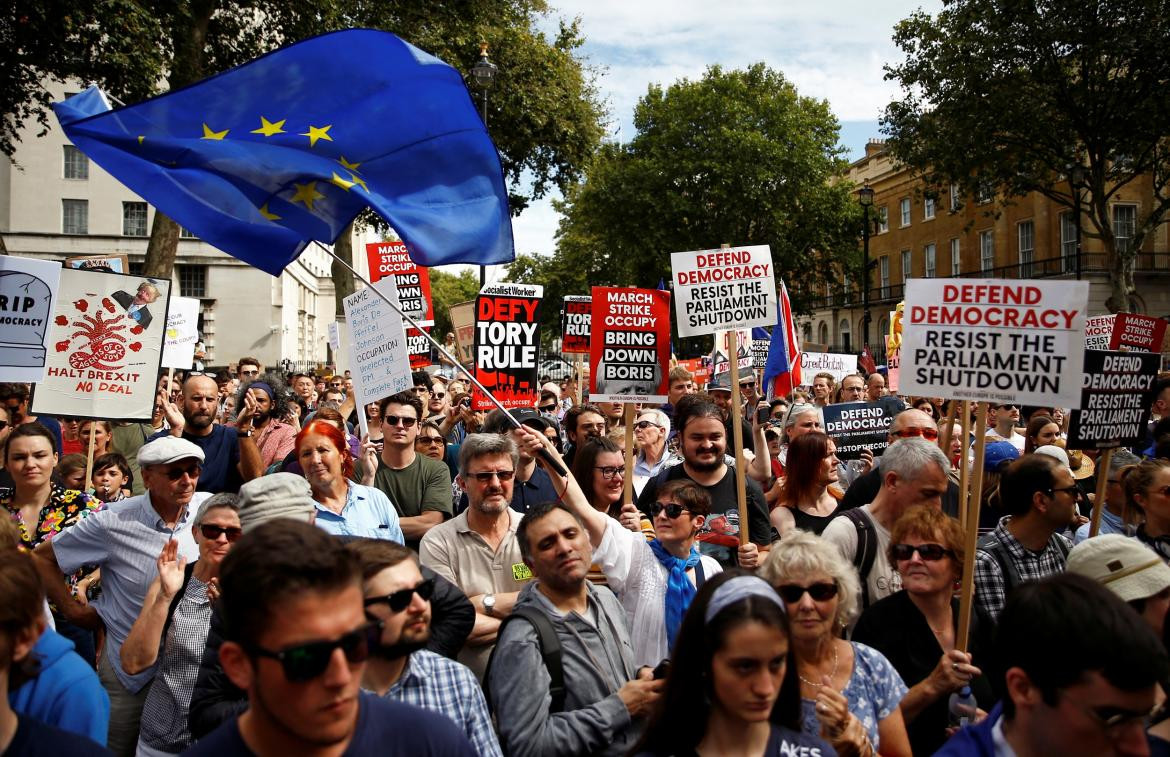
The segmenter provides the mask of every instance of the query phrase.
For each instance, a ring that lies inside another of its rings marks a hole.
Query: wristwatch
[[[237,427],[237,433],[239,437],[251,437],[253,433],[253,429],[249,427],[246,431]]]
[[[482,605],[486,614],[490,617],[494,617],[494,609],[496,604],[496,600],[493,594],[486,594],[482,600]]]

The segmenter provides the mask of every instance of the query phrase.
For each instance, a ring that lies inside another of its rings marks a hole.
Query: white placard
[[[754,359],[752,352],[751,330],[747,329],[736,329],[717,332],[714,337],[715,344],[712,354],[712,375],[717,376],[730,372],[729,350],[732,331],[736,332],[737,342],[738,367],[742,378],[745,374],[744,372],[752,370]]]
[[[811,352],[801,352],[801,378],[807,385],[811,385],[817,373],[829,373],[834,377],[834,381],[839,384],[844,377],[857,373],[857,355]]]
[[[191,368],[194,358],[194,352],[198,336],[197,321],[199,312],[200,302],[197,298],[172,297],[167,316],[162,362],[162,367],[185,370]]]
[[[1110,349],[1110,342],[1116,319],[1116,314],[1091,316],[1086,319],[1085,340],[1085,348],[1091,350],[1105,351]]]
[[[327,328],[329,346],[335,351],[340,350],[340,337],[339,324],[336,322],[331,322]]]
[[[907,395],[1002,403],[1080,408],[1086,313],[1089,285],[1088,281],[1038,280],[956,280],[912,279],[907,282],[903,324],[902,367],[898,392]]]
[[[718,331],[772,326],[776,324],[777,296],[770,248],[766,245],[671,253],[678,335],[684,337],[711,334]]]
[[[349,340],[350,369],[358,399],[357,408],[411,388],[412,383],[402,318],[392,307],[388,305],[370,288],[364,288],[344,299],[343,304],[348,326]],[[397,304],[397,291],[393,277],[386,277],[374,286],[393,302]],[[363,436],[367,431],[364,427],[364,413],[359,412]]]
[[[49,327],[55,308],[55,301],[62,266],[56,263],[0,254],[0,380],[8,382],[40,382],[45,373]]]

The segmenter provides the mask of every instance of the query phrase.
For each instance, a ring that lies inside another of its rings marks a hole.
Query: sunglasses
[[[165,474],[170,481],[176,481],[184,475],[197,479],[201,475],[202,467],[199,463],[183,468],[167,468]]]
[[[945,556],[955,557],[954,551],[934,543],[915,545],[901,543],[890,546],[891,553],[896,561],[910,560],[915,552],[919,554],[922,560],[931,562],[940,560]]]
[[[447,393],[443,392],[441,392],[435,391],[437,392],[432,392],[433,396],[439,399],[445,398],[446,394]]]
[[[900,438],[906,438],[921,437],[929,441],[937,441],[939,437],[939,433],[936,429],[926,428],[908,428],[894,433],[894,435]]]
[[[642,420],[644,421],[639,421],[635,424],[635,428],[639,430],[644,430],[650,427],[661,428],[659,425],[647,420]]]
[[[330,382],[327,386],[334,388],[339,388],[343,385],[342,384],[341,382]]]
[[[349,663],[356,664],[364,662],[369,656],[370,647],[380,632],[380,624],[368,623],[334,640],[313,642],[287,648],[279,651],[272,651],[254,645],[250,650],[255,656],[276,659],[281,663],[286,679],[291,682],[304,682],[316,678],[326,671],[336,649],[341,649]]]
[[[1079,487],[1075,485],[1074,486],[1055,488],[1050,488],[1048,491],[1053,494],[1060,492],[1064,492],[1075,499],[1079,499],[1081,495],[1081,491]],[[1163,493],[1165,494],[1167,490],[1170,490],[1170,487],[1165,487]]]
[[[994,406],[994,409],[1018,409],[1020,406],[1013,404],[1004,404],[1002,405],[998,405]]]
[[[445,439],[441,436],[437,436],[423,435],[418,437],[417,442],[421,444],[443,444]]]
[[[686,507],[676,503],[665,503],[655,502],[649,505],[649,512],[652,518],[656,518],[660,513],[665,512],[666,516],[671,520],[676,519],[684,512],[690,512]]]
[[[257,370],[252,370],[250,371],[239,371],[240,375],[245,376],[258,376],[260,372]]]
[[[557,406],[554,404],[549,405],[544,405],[537,408],[541,412],[550,413],[555,411]]]
[[[370,598],[365,599],[363,603],[366,608],[374,604],[387,603],[392,613],[399,613],[406,609],[412,601],[415,594],[425,601],[430,601],[435,589],[435,580],[432,578],[424,580],[414,587],[399,590],[386,596]]]
[[[200,531],[203,537],[210,541],[216,541],[221,534],[225,535],[227,542],[232,543],[236,542],[242,535],[242,528],[238,527],[226,527],[210,524],[200,524]]]
[[[611,480],[616,476],[625,474],[625,465],[621,466],[595,466],[595,469],[600,471],[602,476],[603,480]]]
[[[4,430],[3,429],[8,427],[9,423],[7,420],[0,420],[0,430]]]
[[[406,429],[412,428],[417,423],[418,419],[413,417],[405,417],[393,415],[386,415],[382,417],[383,424],[394,426],[400,425]]]
[[[787,604],[795,604],[799,602],[806,592],[814,601],[826,601],[838,596],[838,585],[834,582],[814,583],[808,587],[792,584],[784,585],[777,587],[777,591]]]
[[[494,476],[502,482],[507,482],[512,480],[514,476],[514,470],[501,470],[499,471],[492,471],[467,473],[465,477],[472,478],[481,483],[489,483]]]
[[[747,382],[740,382],[739,386],[742,388],[754,388],[757,384],[753,381],[749,381]]]

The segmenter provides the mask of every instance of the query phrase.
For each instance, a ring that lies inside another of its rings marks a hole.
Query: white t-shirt
[[[621,601],[626,613],[637,666],[655,666],[670,655],[665,624],[665,599],[668,575],[667,569],[658,561],[644,535],[624,528],[616,519],[608,518],[604,535],[592,558],[605,575],[609,586]],[[700,557],[705,579],[709,579],[723,570],[714,558],[704,555]]]
[[[872,505],[867,504],[859,508],[866,516],[872,525],[877,542],[875,559],[868,576],[862,576],[861,580],[866,582],[870,604],[899,591],[901,587],[901,578],[889,561],[887,553],[890,541],[889,531],[877,522],[870,513]],[[857,527],[846,517],[839,515],[830,521],[821,536],[836,546],[847,561],[853,564],[858,547]]]

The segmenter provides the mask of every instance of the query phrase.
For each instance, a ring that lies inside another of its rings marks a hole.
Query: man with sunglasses
[[[383,437],[383,447],[376,460],[367,459],[368,469],[375,471],[372,482],[365,482],[384,492],[396,507],[407,546],[417,550],[421,539],[430,529],[444,522],[452,514],[451,477],[446,464],[417,452],[415,442],[419,433],[425,399],[422,393],[405,391],[381,400],[379,406]]]
[[[202,449],[187,440],[166,436],[144,444],[137,455],[147,492],[122,501],[109,508],[94,513],[40,545],[34,553],[50,600],[69,621],[92,630],[104,625],[106,635],[103,656],[99,664],[99,676],[111,702],[108,746],[116,754],[133,754],[138,738],[141,713],[155,669],[154,664],[133,675],[123,669],[120,651],[143,605],[150,584],[158,573],[157,562],[160,547],[172,539],[177,542],[177,554],[188,561],[195,561],[200,553],[191,532],[193,512],[211,495],[195,492],[204,458]],[[84,566],[99,566],[102,578],[102,593],[92,604],[82,605],[72,595],[62,577]]]
[[[248,695],[248,709],[196,743],[184,754],[223,757],[250,755],[372,754],[376,753],[473,755],[474,751],[451,721],[441,715],[360,691],[361,676],[379,628],[365,617],[359,560],[339,540],[308,524],[280,517],[247,531],[224,561],[220,580],[225,639],[219,651],[225,674]]]
[[[522,515],[511,508],[515,473],[520,463],[518,449],[510,436],[498,434],[470,434],[460,446],[458,483],[468,497],[468,509],[451,520],[429,530],[422,540],[419,550],[421,563],[461,588],[476,609],[475,625],[458,660],[467,666],[482,679],[502,619],[509,615],[519,592],[532,576],[523,562],[516,536]]]
[[[248,356],[240,359],[237,364],[237,377],[240,384],[247,384],[257,379],[263,371],[261,364],[256,358]]]
[[[1023,454],[1026,441],[1025,437],[1015,430],[1020,421],[1020,406],[1016,404],[992,404],[990,408],[992,413],[992,427],[987,430],[985,440],[989,443],[993,441],[1010,441]]]
[[[436,577],[425,578],[412,551],[398,544],[381,540],[357,539],[346,546],[359,557],[362,569],[364,602],[367,618],[380,625],[380,636],[371,648],[371,654],[362,677],[362,688],[386,698],[407,703],[445,715],[459,727],[481,757],[501,757],[500,748],[479,683],[468,667],[426,649],[431,633],[431,598],[435,591]]]
[[[520,443],[523,437],[502,411],[495,409],[488,414],[483,425],[483,433],[509,436],[519,447],[519,456],[512,482],[512,493],[509,507],[522,515],[535,503],[558,499],[558,493],[549,476]],[[513,409],[508,413],[522,425],[531,428],[547,437],[556,430],[555,422],[549,417],[527,409]],[[467,509],[469,502],[468,494],[463,492],[456,506],[456,513],[463,513]],[[557,443],[550,438],[555,448]]]

